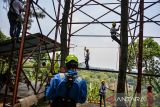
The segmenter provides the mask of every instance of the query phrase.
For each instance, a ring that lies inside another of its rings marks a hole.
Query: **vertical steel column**
[[[67,40],[68,38],[67,37],[68,33],[67,35],[68,24],[68,20],[70,8],[70,1],[72,0],[65,0],[64,9],[62,19],[62,24],[60,37],[61,45],[61,64],[59,65],[64,66],[65,64],[65,60],[68,55],[68,49]]]
[[[16,43],[15,39],[13,38],[11,38],[12,44],[12,45],[11,49],[12,47],[9,59],[9,66],[8,71],[11,72],[12,65],[14,56],[14,50]],[[10,81],[8,80],[7,79],[6,84],[5,91],[3,103],[3,107],[5,107],[6,102],[7,98],[8,89],[9,87],[8,86]],[[11,76],[11,75],[10,74],[10,76]]]
[[[38,80],[38,76],[41,64],[41,46],[39,46],[38,57],[35,57],[38,59],[37,64],[35,70],[36,75],[35,76],[35,87],[36,93],[34,94],[37,94],[37,88]],[[41,41],[40,39],[39,43]]]
[[[137,97],[140,98],[141,98],[141,84],[142,72],[142,68],[143,54],[143,26],[144,22],[143,24],[144,18],[143,20],[144,16],[144,0],[140,0],[140,20],[139,35],[139,46],[138,61],[138,71],[137,86],[137,91],[136,89],[137,93]],[[136,107],[140,107],[140,100],[137,100],[136,105]]]
[[[17,100],[17,94],[18,90],[19,80],[20,75],[22,66],[23,56],[24,44],[24,40],[26,35],[28,22],[29,15],[30,9],[30,2],[32,1],[28,0],[26,2],[26,6],[25,15],[23,27],[22,36],[20,48],[19,52],[18,63],[16,71],[16,77],[14,90],[13,95],[13,103],[12,105],[13,107],[16,102]]]
[[[73,10],[74,4],[74,0],[72,0],[71,13],[70,24],[69,28],[69,32],[68,45],[68,51],[69,53],[70,45],[70,41],[71,35],[72,23]]]
[[[121,3],[121,28],[120,32],[121,30],[120,34],[121,44],[120,48],[119,63],[119,72],[118,76],[117,91],[117,99],[121,99],[122,100],[117,100],[116,103],[116,107],[126,107],[125,101],[123,100],[125,97],[125,86],[126,78],[126,74],[128,63],[128,56],[127,58],[128,54],[128,19],[129,21],[128,16],[128,0],[122,0]]]
[[[59,23],[60,12],[61,0],[59,0],[58,11],[56,18],[56,24],[55,37],[55,41],[53,49],[53,54],[51,63],[51,67],[50,72],[53,73],[52,71],[54,71],[54,61],[55,57],[56,45],[58,33],[60,22]]]

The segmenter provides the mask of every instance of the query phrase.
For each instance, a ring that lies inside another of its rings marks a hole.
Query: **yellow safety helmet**
[[[101,83],[105,83],[104,79],[103,81],[102,79]]]
[[[68,69],[73,68],[77,68],[78,66],[78,58],[74,55],[70,54],[72,55],[69,55],[66,57],[65,64],[67,68]]]
[[[52,73],[49,73],[48,76],[51,77],[53,76]]]
[[[71,61],[74,61],[78,63],[78,58],[74,55],[69,55],[66,57],[65,64]]]
[[[114,23],[113,21],[112,26],[115,27],[116,25],[115,21]]]

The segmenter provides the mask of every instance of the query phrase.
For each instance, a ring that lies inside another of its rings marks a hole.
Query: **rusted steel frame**
[[[15,43],[16,43],[15,39],[12,38],[11,40],[12,42],[12,47],[9,59],[9,66],[8,71],[11,72],[12,65],[14,54]],[[3,107],[5,107],[6,101],[7,96],[8,88],[9,81],[7,79],[6,87],[5,88],[5,92],[3,102]]]
[[[133,12],[130,12],[129,18],[132,16],[134,11],[133,10],[135,10],[135,9],[137,5],[139,0],[137,0],[137,1],[134,6],[132,11]],[[130,5],[129,7],[131,7]],[[130,8],[129,10],[131,10]]]
[[[37,38],[41,41],[46,42],[50,44],[52,44],[52,41],[48,41],[47,39],[48,38],[44,36],[40,37],[36,36],[34,37]]]
[[[56,9],[55,5],[54,0],[52,0],[53,8],[54,8],[55,18],[56,16],[57,12],[56,14]],[[59,0],[56,1],[59,2]]]
[[[36,14],[35,8],[33,4],[34,3],[31,3],[32,7],[36,17],[35,16],[39,29],[41,34],[43,34],[42,31],[39,21],[37,17],[37,12]]]
[[[136,21],[135,27],[131,28],[131,30],[134,30],[134,34],[132,35],[136,35],[135,34],[136,31],[135,31],[138,26],[141,26],[136,24],[138,23]],[[138,37],[138,35],[133,37],[136,37],[132,40],[135,41]],[[160,38],[158,37],[154,37],[150,36],[150,38]],[[150,19],[157,17],[158,15],[155,16]],[[137,15],[137,21],[138,19],[138,13]],[[146,37],[148,36],[143,36]],[[145,22],[144,20],[143,22]]]
[[[8,88],[9,82],[9,80],[6,80],[5,95],[4,93],[3,103],[3,107],[5,107],[6,102],[7,98],[8,89],[9,87]],[[9,70],[10,73],[11,71],[11,70],[13,58],[14,45],[15,45],[14,41],[12,41],[13,43],[12,49],[10,57],[9,67],[8,71]],[[11,76],[11,75],[10,74],[10,76]]]
[[[40,6],[34,1],[32,2],[39,8],[49,17],[54,21],[56,22],[56,21],[52,16],[47,13],[49,12],[47,12]]]
[[[35,71],[36,75],[35,76],[35,87],[36,93],[34,94],[37,94],[37,89],[38,77],[39,72],[40,68],[40,61],[41,51],[41,47],[39,46],[38,59],[37,63],[37,67]]]
[[[141,25],[137,25],[134,27],[130,29],[132,30],[136,29],[135,28],[140,26]],[[153,22],[149,21],[147,21],[151,23],[154,22],[152,23],[159,22],[160,24],[160,21],[151,21]],[[145,23],[146,23],[146,21],[142,21]],[[159,24],[158,26],[160,26]]]
[[[131,2],[128,2],[128,7],[129,7],[133,4],[131,3],[132,1],[132,0],[129,1]],[[130,12],[130,8],[128,11],[128,15]],[[102,4],[104,5],[103,2]]]
[[[150,18],[143,16],[147,19],[149,19],[143,22],[146,23],[152,23],[152,22],[159,26],[160,26],[159,22],[160,24],[160,21],[156,21],[152,20],[154,18],[158,16],[160,14],[158,14],[156,15],[151,18]],[[134,23],[134,21],[131,22],[130,20],[130,24]],[[137,22],[139,22],[138,20]],[[138,26],[139,26],[139,25],[138,24]]]
[[[34,12],[35,13],[37,22],[40,30],[41,34],[43,34],[42,31],[42,29],[41,29],[39,21],[37,17],[37,12],[36,14],[35,8],[32,2],[32,5]],[[49,58],[50,63],[51,61],[51,60],[48,49],[46,45],[46,42],[43,37],[43,43],[45,44],[45,48],[47,51],[48,56]],[[43,36],[44,38],[44,35]]]
[[[50,73],[54,73],[54,69],[53,65],[54,67],[54,62],[56,49],[56,43],[58,35],[59,25],[60,11],[61,0],[59,0],[58,9],[58,11],[56,17],[56,23],[55,36],[55,43],[54,44],[52,57],[51,66]]]
[[[25,49],[33,48],[37,46],[38,45],[35,45],[27,47]],[[7,51],[2,51],[5,52],[9,52]],[[19,50],[15,50],[15,52],[17,51]],[[15,54],[15,53],[14,52],[14,54]]]
[[[96,22],[93,21],[92,23],[90,22],[77,22],[67,23],[70,24],[97,24],[101,23],[99,24],[103,23],[110,24],[114,22],[112,21],[104,21],[98,22],[100,21]],[[153,22],[160,23],[160,21],[156,20],[158,21],[152,21],[154,20],[148,21],[151,19],[144,21],[144,23],[152,23]],[[137,22],[141,23],[139,22],[141,21],[128,21],[130,25],[131,24]],[[115,21],[115,23],[120,23],[120,21]],[[156,16],[156,17],[160,15],[159,14],[157,15]],[[155,16],[154,17],[155,19]],[[132,29],[133,29],[133,28],[132,27]]]
[[[1,75],[3,71],[5,66],[5,61],[2,60],[2,61],[1,65],[2,64],[1,68],[2,68],[0,72]]]
[[[41,27],[38,19],[37,14],[35,10],[35,8],[32,2],[32,5],[34,12],[36,16],[37,23],[41,34],[43,34]],[[46,45],[46,42],[44,40],[43,42],[45,45],[45,49],[47,50],[48,56],[51,62],[51,58],[50,58],[48,49]],[[43,36],[44,36],[45,35],[43,35]]]
[[[145,10],[154,5],[160,2],[160,0],[159,0],[155,2],[154,2],[150,5],[144,8],[144,10]],[[140,12],[134,11],[137,12],[130,17],[132,17]],[[129,7],[129,9],[133,9],[131,8]],[[145,17],[145,16],[144,15],[144,17]]]
[[[56,27],[56,24],[50,31],[47,35],[47,38],[49,36]]]
[[[16,71],[16,77],[14,90],[13,95],[13,100],[12,107],[17,101],[17,94],[18,90],[19,80],[20,75],[22,66],[23,54],[24,46],[24,42],[26,34],[28,22],[30,10],[30,2],[32,1],[28,0],[26,2],[26,8],[24,21],[23,28],[22,36],[20,48],[19,53],[18,63]]]
[[[93,19],[93,20],[92,22],[84,23],[87,25],[85,25],[74,32],[73,31],[72,35],[81,30],[89,25],[96,22],[93,22],[96,21],[98,22],[96,23],[99,23],[106,27],[106,28],[111,29],[102,22],[99,22],[98,19],[102,18],[102,17],[111,12],[111,10],[110,10],[104,14],[100,16],[97,18],[96,19],[84,12],[79,9],[79,11],[80,11],[84,14]],[[113,10],[119,7],[121,5],[117,6],[114,8],[113,9]],[[114,22],[109,22],[112,23]],[[76,7],[75,6],[75,8],[76,8]],[[73,23],[72,22],[72,24],[73,24]]]
[[[75,35],[70,35],[74,37],[74,36],[77,37],[111,37],[111,35],[82,35],[76,34],[78,35],[73,34]],[[160,38],[159,36],[142,36],[145,38]],[[130,34],[128,37],[132,37]]]
[[[76,2],[75,2],[74,6],[75,5],[81,1],[83,0],[80,0]]]
[[[156,24],[160,26],[160,23],[159,25],[158,21],[154,21],[149,18],[146,16],[143,17],[149,20],[151,20],[150,23],[152,21]],[[150,7],[154,5],[158,2],[160,1],[160,0],[150,5],[143,9],[145,10]],[[132,9],[132,7],[131,9],[130,7],[128,8],[132,10],[136,13],[131,16],[132,17],[134,16],[139,13],[137,11]],[[146,22],[146,21],[145,20],[145,22]]]
[[[48,79],[48,75],[47,75],[44,80],[43,82],[42,80],[42,83],[39,88],[37,92],[38,94],[43,85],[47,80]]]
[[[46,37],[42,36],[42,38],[38,37],[35,37],[41,40],[42,42],[43,40],[43,43],[42,43],[40,42],[41,45],[44,43],[45,44],[45,48],[47,51],[47,52],[49,59],[50,63],[51,61],[51,57],[50,59],[48,48],[46,44],[46,42],[50,44],[52,44],[52,42],[48,41],[47,41]],[[56,45],[56,42],[55,43]]]
[[[100,4],[107,5],[112,5],[113,4],[113,5],[117,4],[121,4],[120,3],[102,3]],[[97,4],[88,4],[85,6],[95,5],[99,5]],[[130,2],[128,3],[135,4],[140,2]],[[155,2],[144,2],[146,4],[153,3]],[[75,5],[78,6],[82,6],[80,5]]]
[[[35,51],[39,46],[39,44],[35,47],[34,48],[32,51],[27,57],[24,61],[22,65],[24,65],[24,64],[30,57],[31,56],[32,56]]]
[[[12,48],[13,50],[14,49],[13,53],[12,55],[19,49],[15,47],[15,49],[13,48],[13,46],[12,44]],[[31,48],[35,46],[28,46],[30,47],[26,47],[25,49]],[[33,45],[33,43],[29,42],[26,41],[26,43]],[[7,52],[9,51],[3,51],[3,53]]]
[[[95,0],[90,0],[96,3],[105,8],[119,15],[120,17],[121,15],[121,14],[108,7],[100,3]],[[133,20],[134,20],[134,19],[133,18]]]
[[[143,26],[144,22],[143,24],[144,16],[144,0],[140,0],[140,21],[139,36],[139,46],[138,61],[138,71],[137,86],[137,91],[136,89],[137,93],[137,97],[140,98],[141,98],[141,86],[142,72],[142,68],[143,54]],[[137,101],[136,103],[136,107],[140,107],[140,101]]]
[[[32,5],[34,12],[36,16],[36,20],[41,34],[43,34],[41,27],[38,19],[37,14],[35,10],[35,8],[32,2],[31,6]],[[51,58],[50,58],[48,49],[46,45],[46,42],[44,40],[43,42],[45,45],[45,49],[47,50],[48,56],[51,62]],[[41,36],[43,37],[44,35]]]
[[[115,73],[119,73],[119,71],[110,70],[108,69],[107,71],[107,69],[93,68],[88,69],[84,68],[77,68],[80,70],[88,70],[94,72],[102,72]],[[142,73],[143,76],[149,76],[156,77],[160,77],[160,75],[156,75],[152,74]],[[126,74],[134,75],[138,75],[138,73],[132,72],[126,72]]]
[[[68,44],[68,53],[70,48],[70,43],[71,35],[72,23],[71,25],[72,20],[73,16],[72,18],[73,14],[73,10],[74,0],[72,0],[71,3],[72,4],[71,7],[71,13],[72,13],[70,18],[69,31]]]
[[[135,30],[135,29],[141,25],[137,25],[138,23],[136,21],[135,27],[131,28],[131,30],[134,30],[134,35],[133,33],[134,36],[136,31]],[[138,35],[133,37],[136,37],[132,40],[135,41],[139,36]],[[153,16],[151,19],[156,17],[160,15],[160,14]],[[150,38],[160,38],[158,37],[154,37],[150,36]],[[137,19],[138,21],[138,16],[139,16],[137,13]],[[148,36],[144,36],[142,37],[146,37]],[[145,22],[144,20],[143,22]],[[158,26],[159,26],[159,25],[158,24]]]
[[[38,1],[40,0],[36,0],[36,4],[38,4]]]
[[[3,100],[3,107],[7,107],[5,106],[6,102],[8,89],[9,87],[8,88],[8,83],[9,83],[7,79],[6,87],[5,88],[5,92]]]
[[[138,27],[136,27],[138,23],[139,22],[135,22],[135,28],[133,34],[134,38],[131,40],[134,41],[133,39],[135,38],[136,28]],[[137,13],[136,21],[137,19],[138,21],[139,16]],[[130,30],[132,30],[131,28]]]
[[[89,3],[93,0],[89,0],[89,1],[85,3],[76,9],[72,11],[69,15],[72,14],[80,9],[85,6],[87,6],[85,5]]]
[[[74,10],[74,11],[69,13],[69,15],[70,15],[77,11],[84,6],[90,2],[92,1],[90,0],[89,1],[85,3],[78,8]],[[59,24],[63,23],[61,21],[63,20],[61,19],[58,21],[62,23]],[[65,8],[60,4],[63,9]],[[72,8],[72,7],[71,6],[71,8]]]
[[[25,77],[25,78],[31,87],[34,92],[35,94],[36,92],[36,90],[35,89],[26,75],[23,69],[21,69],[23,74]]]
[[[94,0],[91,0],[96,3],[109,10],[110,10],[120,16],[121,16],[121,14],[106,6],[101,4],[101,3],[98,2]],[[133,19],[131,20],[136,21],[135,19],[131,18],[129,19]]]
[[[73,11],[69,13],[69,15],[73,14],[75,12],[90,2],[92,1],[89,1],[87,2],[82,5],[80,6],[82,7],[77,8]],[[76,3],[72,5],[71,8],[72,9]],[[62,21],[61,23],[62,19],[61,19],[59,21],[61,25]],[[64,9],[64,6],[63,8],[62,4],[59,5]],[[76,2],[78,3],[80,1],[82,1],[80,0],[78,1]],[[69,22],[68,24],[70,24]],[[72,6],[73,6],[73,7],[72,8]],[[60,32],[60,31],[59,30],[59,32]]]
[[[160,23],[160,21],[156,20],[158,21],[151,20],[159,16],[160,14],[158,14],[150,18],[147,18],[149,19],[143,22],[146,23],[152,23],[153,22],[159,26],[160,26],[159,21]],[[131,22],[130,24],[134,23],[135,22]],[[138,20],[137,22],[139,22]]]

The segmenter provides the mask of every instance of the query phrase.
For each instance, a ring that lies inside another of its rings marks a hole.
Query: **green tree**
[[[4,71],[6,71],[8,67],[8,64],[6,58],[2,57],[0,57],[0,73],[2,73],[3,75]],[[0,29],[0,44],[6,40],[7,40],[9,39],[10,38],[5,35],[4,34]]]
[[[159,58],[160,54],[160,45],[155,41],[151,38],[148,38],[144,40],[143,45],[143,70],[144,68],[143,72],[150,74],[152,74],[159,75],[160,65],[159,67],[160,62]],[[137,40],[133,46],[129,45],[129,52],[128,56],[129,54],[128,64],[128,68],[130,71],[134,69],[135,67],[136,69],[137,64],[136,62],[137,58],[138,54],[137,56],[138,50],[138,43]],[[160,91],[160,80],[157,78],[149,76],[150,77],[143,77],[143,80],[147,82],[151,85],[152,85],[154,89],[158,94]]]
[[[4,41],[8,39],[9,39],[5,34],[4,36],[4,32],[3,34],[1,30],[0,31],[0,42]]]

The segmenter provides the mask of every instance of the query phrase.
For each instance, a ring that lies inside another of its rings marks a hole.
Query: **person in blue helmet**
[[[87,88],[86,81],[82,79],[82,78],[77,75],[78,59],[75,55],[68,55],[66,58],[65,62],[66,66],[66,73],[59,73],[54,76],[51,80],[49,85],[46,88],[45,95],[47,99],[51,100],[51,107],[76,107],[76,104],[79,103],[84,103],[86,101],[87,93]]]

